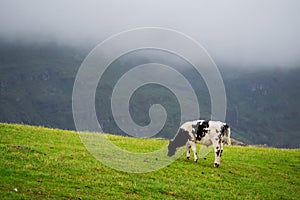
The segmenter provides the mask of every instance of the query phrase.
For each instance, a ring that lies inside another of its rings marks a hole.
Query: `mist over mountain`
[[[24,1],[14,0],[1,0],[0,5],[0,122],[32,124],[67,129],[75,129],[72,111],[72,94],[75,77],[81,64],[90,51],[103,41],[121,32],[144,27],[156,27],[180,32],[205,48],[220,70],[225,86],[227,98],[227,112],[226,120],[233,128],[233,137],[251,144],[266,144],[278,147],[299,147],[300,142],[298,126],[300,119],[299,93],[300,57],[300,28],[299,24],[300,14],[300,1],[294,0],[246,0],[206,1],[202,0],[188,2],[180,0],[151,1],[129,0],[118,1],[114,0],[55,0],[51,1],[29,0]],[[131,52],[115,60],[105,72],[105,76],[98,84],[95,100],[95,108],[98,120],[106,133],[124,134],[116,124],[111,109],[111,94],[115,85],[122,75],[135,66],[152,62],[168,65],[179,71],[190,83],[195,91],[199,104],[201,118],[211,119],[211,103],[208,89],[203,79],[191,65],[180,57],[167,52],[149,49]],[[150,124],[149,109],[153,104],[161,104],[168,114],[166,124],[156,137],[173,138],[180,123],[180,112],[179,103],[175,96],[168,88],[155,84],[149,84],[141,87],[134,92],[130,100],[129,112],[136,123],[142,126]],[[136,38],[131,41],[123,41],[125,45],[134,42]],[[164,42],[165,38],[158,38],[156,42]],[[120,42],[116,48],[124,44]],[[187,51],[196,56],[195,52]],[[168,78],[168,74],[163,75]]]
[[[300,50],[300,28],[299,24],[300,12],[300,2],[296,0],[261,0],[228,0],[220,2],[215,0],[209,1],[200,0],[200,1],[187,2],[180,0],[153,0],[148,2],[137,0],[87,0],[83,2],[79,0],[55,0],[49,1],[29,0],[25,1],[13,0],[1,0],[0,5],[0,38],[9,41],[25,43],[54,43],[80,47],[88,45],[92,47],[111,36],[127,30],[142,27],[158,27],[177,30],[193,38],[206,48],[218,65],[236,66],[240,68],[251,68],[298,67],[300,62],[299,54]]]
[[[77,71],[84,59],[91,49],[87,48],[76,48],[68,46],[53,44],[20,44],[1,41],[0,46],[0,122],[32,124],[65,129],[75,129],[72,113],[72,90]],[[226,120],[233,129],[233,137],[251,144],[266,144],[277,147],[299,147],[300,141],[298,126],[300,119],[300,109],[299,105],[300,99],[300,68],[261,68],[257,67],[250,69],[232,67],[218,64],[225,84],[227,99],[227,115]],[[143,51],[129,54],[118,59],[112,64],[106,74],[105,79],[101,80],[98,86],[95,102],[98,120],[106,133],[125,134],[115,125],[110,109],[110,99],[113,86],[122,74],[134,66],[154,61],[166,64],[178,69],[187,63],[174,55],[165,52]],[[149,122],[148,110],[151,105],[159,103],[164,106],[168,114],[166,126],[155,137],[173,138],[179,125],[180,115],[179,105],[174,95],[166,88],[156,85],[145,85],[135,92],[130,102],[130,112],[134,121],[138,124],[145,125]],[[210,119],[210,97],[206,86],[202,78],[193,71],[191,66],[191,70],[181,71],[193,85],[200,103],[201,118]]]

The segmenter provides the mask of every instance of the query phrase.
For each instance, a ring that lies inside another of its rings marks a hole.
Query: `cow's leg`
[[[220,147],[221,149],[220,154],[220,158],[221,158],[223,151],[223,143],[224,142],[220,141]]]
[[[221,146],[221,140],[220,136],[216,136],[214,139],[213,144],[215,155],[214,167],[219,167],[220,163],[221,149],[222,151]]]
[[[194,154],[194,161],[197,162],[198,160],[196,147],[196,143],[195,142],[191,142],[191,147]]]
[[[186,151],[187,149],[186,158],[189,159],[190,157],[190,151],[191,145],[189,140],[186,144]]]

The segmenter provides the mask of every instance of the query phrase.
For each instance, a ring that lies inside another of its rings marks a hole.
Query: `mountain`
[[[54,44],[19,44],[0,41],[0,122],[20,123],[75,130],[72,112],[72,90],[77,71],[80,65],[92,48],[77,48]],[[300,68],[285,69],[281,68],[264,68],[260,69],[256,66],[253,70],[248,69],[219,66],[225,84],[227,99],[227,116],[226,120],[232,128],[233,132],[232,136],[237,139],[250,144],[266,144],[270,146],[290,148],[300,147],[300,139],[297,125],[300,120],[300,89]],[[210,99],[208,90],[201,76],[195,72],[187,62],[171,54],[164,52],[156,53],[149,50],[141,52],[135,52],[121,57],[111,64],[104,77],[99,82],[95,98],[97,117],[104,131],[117,134],[124,134],[115,123],[110,108],[110,99],[114,86],[123,73],[135,66],[153,61],[169,65],[177,69],[187,78],[193,87],[199,100],[201,114],[201,118],[210,119]],[[135,92],[130,101],[130,113],[134,121],[140,125],[147,125],[150,121],[148,111],[151,105],[159,103],[163,105],[168,114],[166,126],[155,136],[159,137],[172,138],[175,134],[180,122],[180,111],[179,104],[174,94],[167,88],[153,84],[144,86]],[[182,65],[186,66],[183,71],[179,70]]]
[[[299,69],[286,69],[260,70],[247,73],[246,72],[228,79],[224,78],[229,101],[227,119],[240,135],[249,142],[267,144],[279,147],[299,147],[299,132],[297,126],[300,119],[300,108],[299,104],[300,96],[300,70]]]

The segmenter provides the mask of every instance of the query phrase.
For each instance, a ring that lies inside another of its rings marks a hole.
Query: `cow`
[[[220,159],[222,155],[223,149],[223,140],[226,135],[227,137],[227,144],[231,146],[230,135],[230,129],[229,125],[223,122],[218,121],[206,120],[195,120],[193,121],[188,121],[181,125],[174,139],[170,141],[168,148],[168,156],[172,156],[176,153],[177,149],[185,145],[187,151],[186,156],[188,160],[190,157],[190,149],[192,149],[194,156],[194,161],[197,162],[198,160],[196,148],[196,143],[199,143],[208,146],[212,144],[214,149],[215,155],[214,167],[219,167],[220,163]]]

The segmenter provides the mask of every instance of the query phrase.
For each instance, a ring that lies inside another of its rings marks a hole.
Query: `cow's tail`
[[[229,126],[227,129],[227,144],[230,145],[231,145],[231,140],[230,138],[231,134],[231,130]]]

